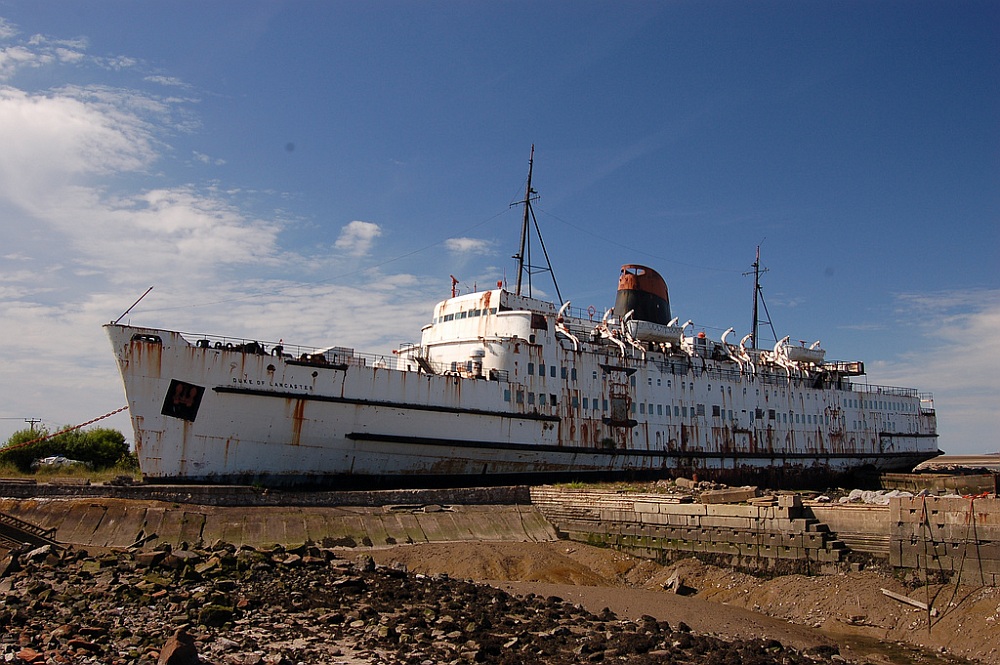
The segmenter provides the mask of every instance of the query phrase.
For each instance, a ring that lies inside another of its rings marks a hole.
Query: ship
[[[459,293],[453,280],[451,296],[437,303],[417,343],[405,344],[380,357],[340,346],[304,347],[114,323],[105,325],[124,385],[142,477],[150,483],[209,483],[288,487],[443,486],[680,477],[774,486],[804,486],[862,473],[904,471],[940,454],[932,396],[914,389],[868,384],[862,361],[829,361],[819,344],[792,344],[787,336],[762,349],[757,342],[759,270],[755,270],[754,319],[751,332],[736,341],[733,327],[714,340],[672,314],[666,282],[655,269],[634,263],[620,267],[613,308],[582,310],[531,295],[530,242],[532,149],[525,197],[516,286]]]

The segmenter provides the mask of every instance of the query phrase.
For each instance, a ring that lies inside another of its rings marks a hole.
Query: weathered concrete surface
[[[563,533],[573,540],[618,548],[643,557],[666,560],[691,554],[712,556],[736,567],[754,570],[771,570],[793,566],[811,569],[842,561],[843,544],[805,511],[797,495],[782,496],[771,505],[754,505],[678,503],[676,497],[663,495],[549,487],[532,487],[532,502]]]
[[[37,483],[33,480],[0,478],[0,497],[27,499],[47,497],[97,497],[139,500],[155,500],[176,503],[204,505],[245,507],[264,506],[380,506],[396,504],[483,505],[530,505],[530,495],[527,486],[499,486],[435,489],[284,491],[250,486],[141,484],[131,485],[90,484],[57,480],[46,483]]]
[[[317,507],[303,506],[234,508],[99,498],[77,499],[0,499],[0,511],[55,530],[54,536],[59,542],[104,547],[127,547],[140,543],[150,546],[164,542],[176,545],[185,542],[194,545],[223,541],[239,546],[268,547],[278,544],[289,546],[310,542],[329,546],[374,547],[405,543],[471,541],[547,541],[557,539],[556,530],[531,506],[509,505],[462,506],[421,505],[370,507]]]
[[[805,507],[820,522],[824,524],[853,551],[862,552],[887,558],[891,533],[889,506],[860,504],[838,504],[807,502]]]
[[[1000,474],[996,473],[967,474],[935,473],[904,474],[900,473],[887,473],[881,475],[880,480],[881,486],[885,489],[903,490],[918,493],[922,490],[926,490],[936,494],[951,493],[966,495],[977,495],[985,493],[996,493],[1000,484]]]
[[[890,503],[890,521],[892,528],[889,555],[890,564],[897,567],[913,569],[925,577],[939,572],[958,575],[963,581],[971,584],[1000,585],[1000,498],[992,497],[932,497],[894,498]]]

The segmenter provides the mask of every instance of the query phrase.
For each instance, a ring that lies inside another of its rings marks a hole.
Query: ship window
[[[454,320],[454,314],[446,314],[443,319],[445,322]]]
[[[555,379],[556,375],[556,367],[557,366],[554,365],[550,366],[550,377]]]
[[[603,405],[603,410],[606,411],[608,410],[608,401],[607,399],[603,399],[602,403]]]
[[[732,410],[728,410],[728,420],[731,421],[733,420],[733,414]]]
[[[458,312],[457,319],[464,319],[468,316],[466,311]]]
[[[505,389],[504,392],[504,401],[506,402],[510,402],[511,400],[511,393],[510,389]]]
[[[531,328],[534,329],[548,330],[547,320],[543,314],[533,313],[531,315]]]
[[[470,311],[469,317],[479,317],[481,313],[481,310],[477,309]]]
[[[522,391],[517,391],[516,396],[516,403],[521,404],[525,403],[524,402],[524,392]]]
[[[697,415],[700,416],[705,416],[706,410],[705,404],[698,404],[697,407]]]
[[[795,424],[799,424],[799,415],[797,414],[794,415]]]
[[[529,392],[528,395],[528,404],[531,405],[535,404],[535,394]]]
[[[663,406],[664,405],[661,404],[657,405],[657,415],[662,417],[663,413]]]
[[[539,368],[538,375],[544,377],[545,375],[545,365],[543,364],[539,364]]]
[[[534,363],[529,361],[528,366],[527,372],[530,376],[534,374]]]
[[[558,403],[555,394],[551,394],[549,395],[550,399],[550,404],[555,407]]]
[[[776,413],[774,409],[770,409],[768,413],[768,416],[770,420],[775,420],[776,417]]]
[[[539,404],[544,407],[547,403],[546,399],[546,395],[540,392],[539,397]]]
[[[631,410],[632,414],[635,414],[636,412],[636,405],[633,403],[631,406]]]
[[[652,386],[652,377],[648,377],[647,380],[647,382],[648,386]]]
[[[630,382],[632,388],[636,387],[636,378],[634,374],[632,377],[631,375]]]
[[[451,361],[451,371],[453,372],[457,371],[457,362],[453,361],[452,363]]]
[[[679,407],[675,405],[674,408],[674,417],[679,417],[680,413],[679,412]],[[686,416],[686,412],[685,410],[685,414]]]
[[[687,410],[688,412],[687,406],[683,406],[682,409],[682,416],[686,419],[688,415]]]
[[[570,369],[570,377],[572,381],[576,381],[577,379],[577,369],[574,367]],[[597,376],[597,372],[595,371],[594,370],[593,376],[596,381]]]
[[[583,399],[583,409],[586,410],[589,408],[589,398],[585,397]]]
[[[574,408],[578,408],[579,406],[579,397],[574,395],[571,400],[572,407]],[[586,409],[587,408],[586,399],[585,397],[584,399],[584,409]]]
[[[719,417],[721,414],[721,409],[719,405],[713,405],[713,417]]]
[[[641,414],[645,414],[645,403],[640,403],[639,408],[639,410]]]
[[[561,373],[561,377],[563,380],[567,379],[568,375],[567,367],[563,366],[560,369]]]

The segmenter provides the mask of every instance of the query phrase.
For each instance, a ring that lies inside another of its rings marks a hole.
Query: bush
[[[48,439],[25,446],[21,444],[49,435],[48,429],[43,428],[39,430],[21,430],[14,433],[0,451],[0,464],[10,464],[16,466],[22,473],[31,473],[32,461],[52,456],[62,456],[87,463],[97,470],[113,467],[121,462],[123,466],[130,466],[133,458],[130,453],[124,435],[116,430],[105,428],[96,428],[89,430],[78,429],[60,434]]]

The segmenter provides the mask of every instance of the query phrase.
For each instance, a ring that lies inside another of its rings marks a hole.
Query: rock
[[[183,629],[179,629],[167,640],[160,652],[157,665],[199,665],[201,661],[196,648],[194,638]]]

